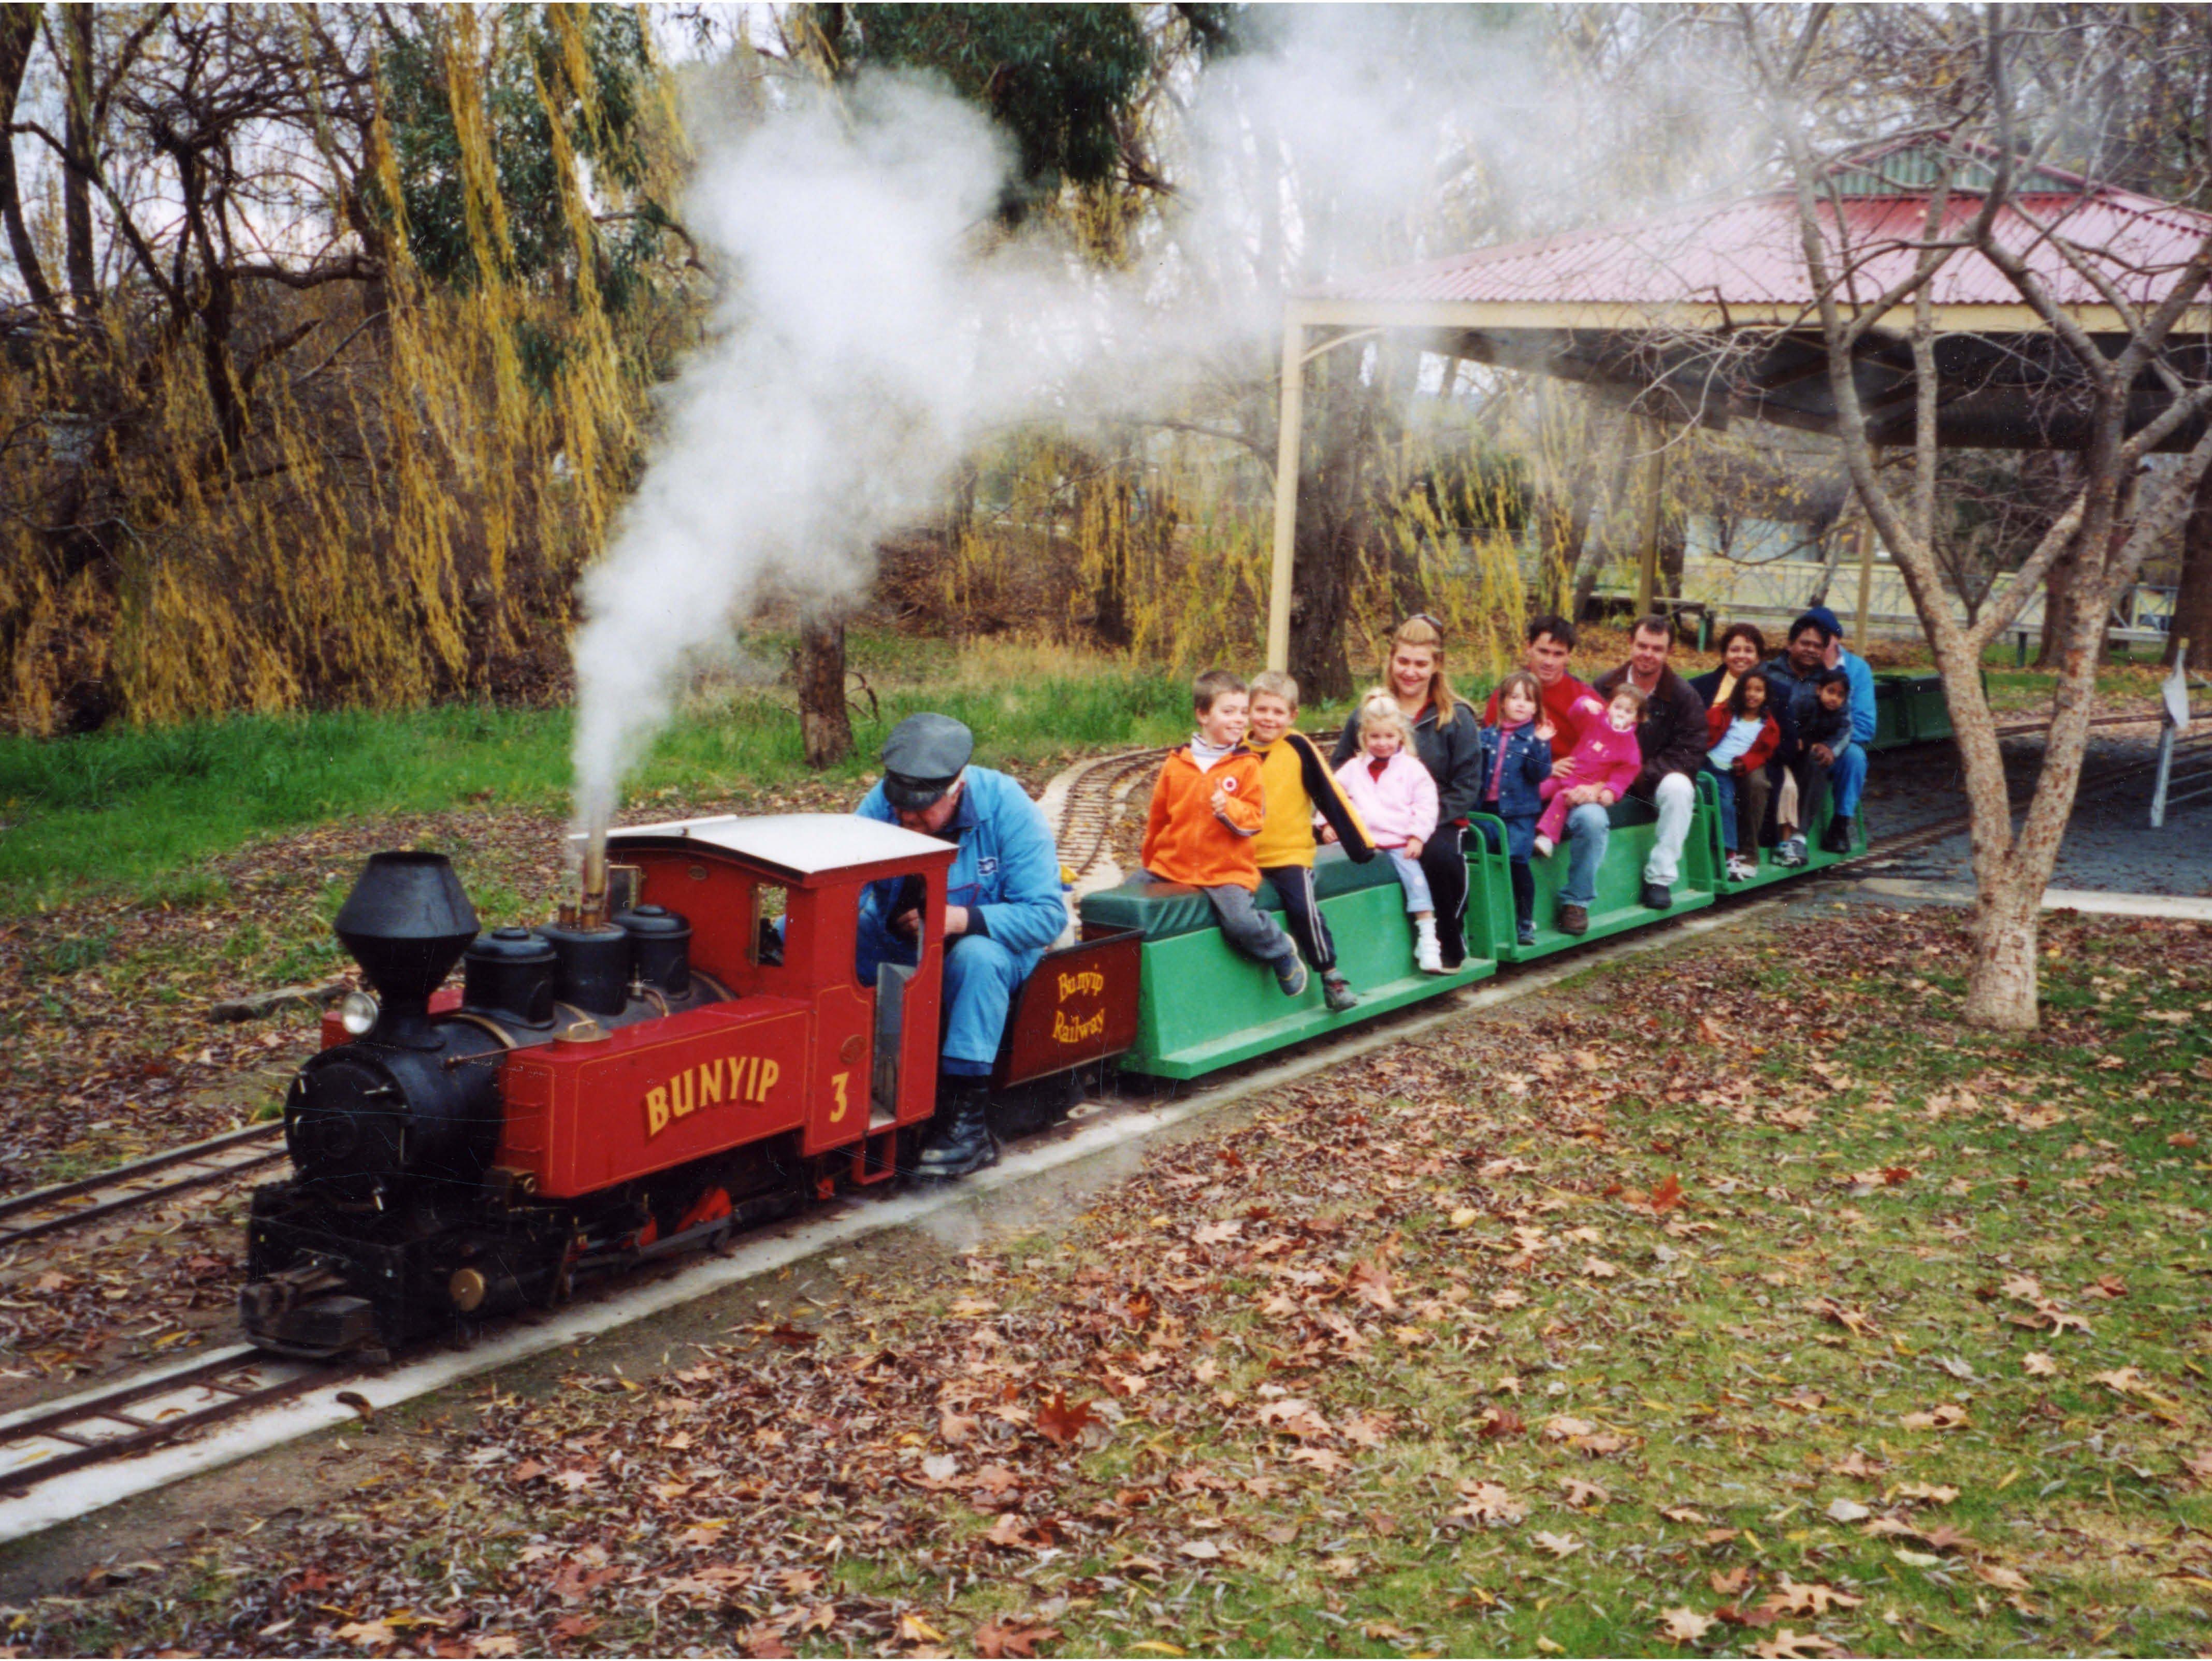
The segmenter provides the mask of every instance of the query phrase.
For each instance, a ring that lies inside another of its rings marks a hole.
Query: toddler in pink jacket
[[[1357,721],[1361,751],[1347,758],[1336,775],[1375,844],[1390,856],[1407,897],[1407,908],[1416,926],[1416,965],[1427,973],[1444,973],[1435,923],[1432,895],[1418,859],[1439,822],[1440,800],[1435,779],[1414,752],[1409,723],[1395,697],[1379,690],[1364,699]]]
[[[1540,858],[1553,853],[1571,807],[1565,793],[1583,785],[1596,787],[1598,804],[1609,807],[1628,792],[1644,766],[1638,733],[1644,715],[1645,694],[1626,681],[1613,692],[1602,719],[1585,721],[1577,744],[1568,758],[1571,772],[1542,781],[1538,792],[1548,803],[1538,821],[1534,850]]]

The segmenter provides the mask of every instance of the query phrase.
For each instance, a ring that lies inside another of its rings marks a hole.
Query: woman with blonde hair
[[[1445,639],[1441,624],[1431,616],[1418,613],[1401,623],[1392,636],[1384,662],[1383,686],[1407,720],[1416,755],[1437,784],[1440,812],[1435,832],[1423,844],[1419,861],[1432,897],[1442,966],[1448,972],[1460,968],[1465,958],[1464,920],[1470,885],[1465,849],[1468,815],[1476,809],[1481,782],[1480,726],[1475,710],[1453,691],[1445,669]],[[1347,723],[1332,757],[1332,768],[1340,769],[1361,750],[1357,721]]]

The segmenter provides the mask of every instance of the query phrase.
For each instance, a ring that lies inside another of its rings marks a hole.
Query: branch
[[[2087,513],[2090,488],[2085,485],[2046,532],[2033,551],[2014,575],[2002,594],[1965,634],[1965,641],[1977,660],[1986,646],[2011,624],[2080,529]]]

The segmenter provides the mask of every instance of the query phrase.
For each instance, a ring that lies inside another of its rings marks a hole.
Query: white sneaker
[[[1727,861],[1726,872],[1729,880],[1738,882],[1751,880],[1757,875],[1757,866],[1740,854],[1729,855]]]
[[[1440,975],[1446,972],[1441,958],[1440,944],[1432,924],[1419,927],[1416,942],[1416,965],[1425,973]]]
[[[1555,851],[1555,845],[1551,839],[1540,834],[1534,838],[1533,850],[1536,857],[1547,858]]]
[[[1796,836],[1786,839],[1777,848],[1774,861],[1779,866],[1792,867],[1801,867],[1806,864],[1808,856],[1805,839],[1801,836]]]

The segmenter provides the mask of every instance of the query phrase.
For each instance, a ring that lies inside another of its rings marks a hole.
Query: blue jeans
[[[1731,771],[1706,766],[1703,770],[1705,776],[1714,779],[1717,788],[1724,851],[1733,855],[1738,849],[1738,809],[1735,778]]]
[[[1014,995],[1029,967],[996,940],[982,935],[962,935],[947,942],[944,958],[945,1031],[939,1068],[948,1075],[987,1078],[993,1069]],[[864,924],[859,934],[856,966],[863,985],[873,987],[877,965],[883,961],[910,966],[919,960],[913,941]]]
[[[1609,837],[1610,824],[1607,808],[1589,802],[1569,812],[1565,827],[1569,846],[1569,868],[1567,880],[1559,893],[1559,903],[1587,907],[1594,901],[1596,875],[1604,856]]]
[[[1829,782],[1834,795],[1836,813],[1841,817],[1856,816],[1868,775],[1868,752],[1863,745],[1855,741],[1837,753],[1829,773]]]

